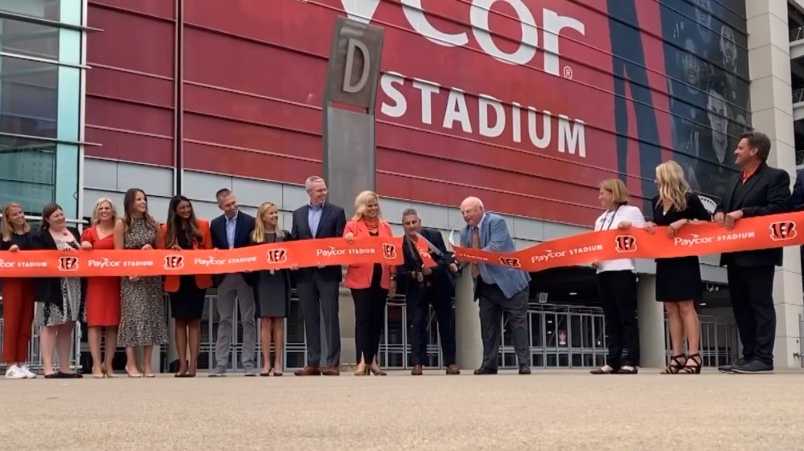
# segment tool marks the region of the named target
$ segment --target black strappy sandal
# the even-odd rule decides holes
[[[702,367],[702,361],[701,357],[699,353],[695,353],[688,356],[685,364],[679,371],[680,374],[692,375],[695,374],[700,374]],[[690,360],[696,364],[694,365],[689,365]]]
[[[686,365],[687,359],[683,353],[679,355],[675,355],[670,357],[670,362],[663,372],[662,374],[666,374],[670,375],[679,373],[681,369]]]

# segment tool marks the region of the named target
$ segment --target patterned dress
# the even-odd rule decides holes
[[[136,280],[131,280],[127,277],[123,277],[121,281],[121,319],[118,336],[118,345],[123,346],[136,346],[159,345],[167,342],[167,326],[165,312],[165,302],[162,287],[161,277],[142,277]],[[144,218],[134,218],[124,236],[124,249],[141,249],[145,244],[155,245],[157,229],[149,226]]]
[[[62,295],[62,301],[61,305],[46,302],[38,304],[37,313],[37,319],[36,324],[39,326],[51,326],[60,325],[65,323],[78,321],[80,317],[82,292],[81,282],[81,278],[60,278],[60,283]],[[68,241],[55,240],[56,245],[59,250],[64,250],[72,248]]]

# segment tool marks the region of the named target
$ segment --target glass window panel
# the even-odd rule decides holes
[[[532,356],[533,366],[536,367],[544,367],[544,355],[540,353],[538,354],[533,354]]]
[[[59,28],[6,18],[0,18],[0,51],[54,60],[59,59]]]
[[[33,214],[40,214],[44,205],[54,200],[55,192],[55,158],[56,144],[31,140],[0,136],[0,204],[5,204],[9,202],[18,202],[22,204],[26,212]]]
[[[60,20],[60,0],[4,0],[0,5],[0,9],[9,12],[52,20]]]
[[[581,316],[577,315],[572,315],[570,323],[570,347],[582,347],[582,338],[581,340],[583,329],[581,323]]]
[[[545,365],[549,368],[557,367],[558,366],[557,361],[557,355],[555,354],[548,354],[547,357],[547,365]]]
[[[530,314],[531,336],[531,346],[538,347],[543,347],[544,345],[542,326],[542,320],[543,314],[538,312],[534,312]]]
[[[57,134],[58,96],[58,65],[37,62],[8,57],[0,57],[0,132],[12,133],[55,138]]]
[[[569,355],[564,353],[558,355],[558,366],[561,367],[569,367]]]
[[[575,367],[582,367],[583,365],[582,359],[582,355],[580,354],[573,354],[572,357],[572,366]]]

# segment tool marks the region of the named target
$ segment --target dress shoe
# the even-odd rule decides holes
[[[773,365],[759,360],[754,359],[741,365],[737,365],[733,367],[732,372],[739,374],[758,374],[769,373],[773,371]]]
[[[741,358],[735,362],[729,365],[722,365],[718,367],[718,371],[724,373],[732,373],[735,371],[733,371],[735,367],[744,365],[747,363],[747,359]]]
[[[496,375],[498,371],[495,369],[483,367],[481,367],[475,370],[474,371],[474,375]]]
[[[453,364],[449,364],[446,370],[446,375],[460,375],[460,370],[457,365]]]
[[[412,368],[411,373],[411,375],[416,376],[420,376],[423,374],[422,365],[416,365]]]
[[[321,371],[322,375],[327,376],[339,376],[340,374],[339,367],[335,366],[330,366],[332,367],[327,367],[325,368]]]
[[[294,372],[294,375],[299,376],[317,376],[321,375],[321,371],[319,367],[307,366],[301,369]]]
[[[528,375],[532,374],[531,368],[526,366],[521,366],[519,369],[518,374],[521,375]]]

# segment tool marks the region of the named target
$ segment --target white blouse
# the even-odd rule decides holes
[[[608,210],[598,217],[595,223],[594,230],[597,231],[617,229],[618,225],[622,222],[630,222],[632,227],[643,228],[646,221],[641,211],[638,207],[630,205],[622,205],[612,210]],[[608,260],[599,262],[597,269],[598,273],[606,271],[635,270],[633,259],[620,259]]]

